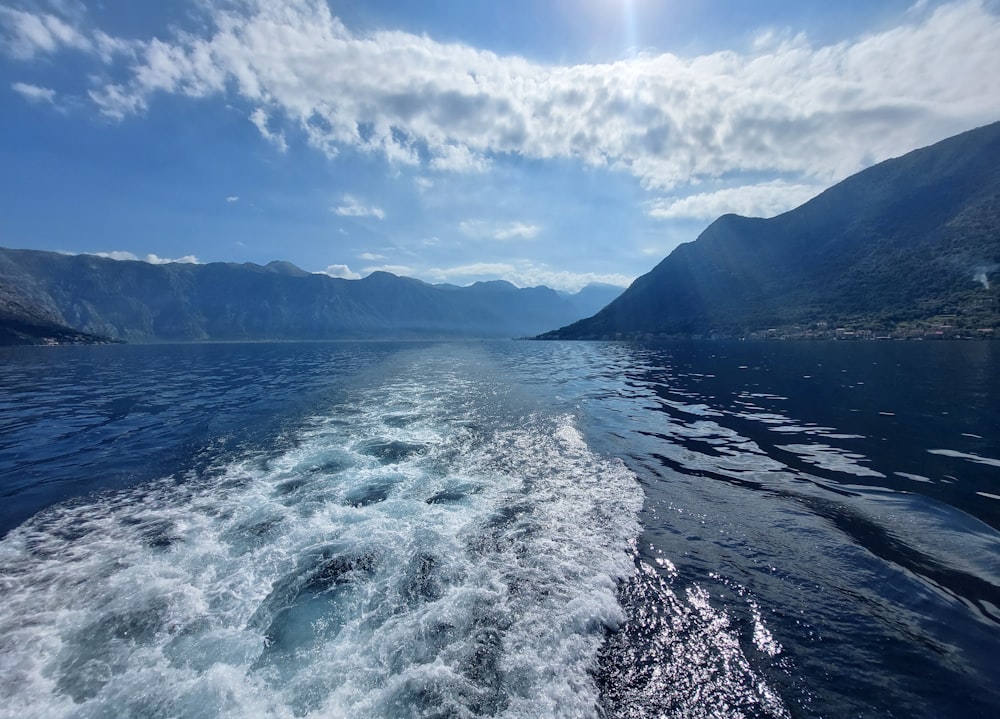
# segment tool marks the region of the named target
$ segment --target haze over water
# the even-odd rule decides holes
[[[705,716],[995,716],[1000,710],[994,679],[1000,632],[1000,472],[998,347],[991,343],[713,343],[639,347],[612,344],[504,342],[129,346],[3,350],[0,383],[0,530],[0,716],[221,716]]]

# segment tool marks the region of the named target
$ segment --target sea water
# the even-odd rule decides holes
[[[712,343],[640,347],[606,343],[453,342],[139,346],[10,349],[0,355],[0,715],[15,717],[586,717],[995,716],[1000,708],[994,664],[1000,648],[1000,461],[997,408],[1000,357],[994,344]]]

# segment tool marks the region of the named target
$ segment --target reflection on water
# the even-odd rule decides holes
[[[689,592],[705,592],[715,607],[724,609],[754,670],[780,689],[794,715],[993,716],[1000,705],[991,677],[1000,631],[1000,505],[990,497],[1000,485],[995,457],[1000,456],[1000,374],[992,345],[980,343],[938,345],[783,343],[779,344],[688,344],[647,348],[594,346],[594,365],[608,367],[604,382],[624,382],[626,399],[589,403],[595,445],[624,455],[643,480],[647,494],[637,579],[624,592],[623,599],[640,633],[684,614],[674,604]],[[608,669],[610,695],[658,702],[667,715],[682,714],[686,691],[649,671],[618,678]],[[718,714],[775,715],[762,694],[750,701],[741,693],[743,704],[722,704]],[[776,659],[753,642],[761,616],[783,652]],[[650,611],[650,569],[670,592],[659,615]],[[670,665],[672,656],[639,641],[646,667]]]

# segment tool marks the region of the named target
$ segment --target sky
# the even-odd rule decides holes
[[[291,262],[306,270],[355,279],[380,269],[430,282],[462,285],[493,279],[574,291],[593,281],[627,285],[726,212],[767,218],[791,209],[864,167],[1000,119],[1000,0],[844,0],[835,3],[800,0],[200,0],[0,0],[0,245],[158,262]]]

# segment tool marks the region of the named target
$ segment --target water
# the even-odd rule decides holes
[[[652,347],[580,343],[322,343],[300,344],[12,349],[0,355],[0,716],[23,717],[662,717],[993,717],[1000,712],[995,663],[1000,644],[1000,529],[999,347],[990,343],[688,344]]]

